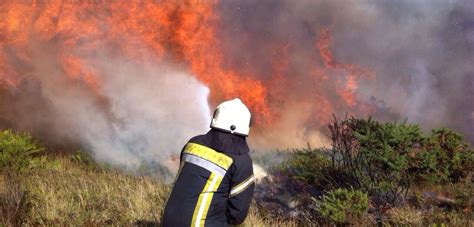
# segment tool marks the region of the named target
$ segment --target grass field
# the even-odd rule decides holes
[[[1,208],[0,223],[4,226],[18,226],[22,225],[33,226],[99,226],[108,225],[131,226],[159,226],[163,206],[170,188],[169,184],[164,184],[159,178],[147,176],[139,176],[114,169],[102,168],[95,164],[78,162],[69,156],[43,158],[42,167],[34,169],[27,174],[2,174],[0,178],[0,202]],[[471,213],[447,212],[441,210],[421,211],[407,206],[390,210],[385,220],[388,226],[394,223],[403,225],[416,226],[422,226],[428,223],[448,223],[447,226],[468,226],[473,224]],[[304,220],[284,220],[272,218],[257,208],[253,202],[248,216],[242,226],[287,226],[316,225]],[[358,225],[366,225],[371,224],[370,218],[366,216]]]
[[[55,152],[45,149],[31,141],[28,135],[5,131],[0,133],[0,227],[11,226],[159,226],[163,208],[170,189],[169,180],[159,179],[168,174],[160,173],[161,169],[140,169],[133,173],[105,164],[96,163],[85,152]],[[321,200],[316,194],[309,194],[317,185],[301,184],[301,179],[296,177],[318,177],[322,174],[331,174],[327,170],[331,168],[315,156],[307,156],[314,153],[306,153],[274,152],[270,154],[254,155],[254,162],[271,169],[269,178],[257,182],[257,190],[247,218],[241,226],[334,226],[338,225],[371,226],[378,224],[385,226],[474,226],[474,178],[472,170],[461,180],[439,184],[415,182],[403,203],[392,206],[378,213],[374,208],[376,197],[366,198],[366,205],[356,211],[355,201],[364,201],[353,196],[349,197],[352,190],[326,201]],[[299,170],[299,172],[285,172],[285,170]],[[326,210],[318,210],[323,204]],[[328,195],[332,191],[323,191]],[[358,198],[364,198],[362,193]],[[294,160],[288,162],[281,160]],[[471,166],[472,162],[466,165]]]
[[[0,202],[2,206],[0,220],[5,226],[28,225],[46,225],[101,226],[106,224],[117,225],[159,225],[161,214],[170,186],[163,183],[159,178],[147,176],[138,176],[114,169],[104,169],[92,164],[79,163],[67,156],[60,157],[48,157],[41,168],[36,168],[25,175],[11,174],[3,174],[0,178]],[[276,220],[266,220],[259,216],[254,207],[252,207],[244,226],[295,225],[295,223]]]

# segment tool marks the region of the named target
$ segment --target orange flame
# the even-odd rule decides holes
[[[366,77],[371,78],[375,77],[374,72],[360,67],[356,65],[350,64],[339,63],[335,61],[330,49],[331,40],[331,36],[328,29],[324,29],[320,31],[321,35],[319,39],[316,43],[316,47],[320,54],[324,64],[327,68],[338,71],[344,71],[347,75],[342,87],[338,88],[337,92],[341,97],[344,102],[349,106],[353,106],[357,104],[356,101],[357,99],[354,95],[358,88],[357,78]]]
[[[291,78],[287,73],[290,64],[288,54],[290,46],[286,44],[276,46],[277,57],[273,60],[273,70],[270,82],[257,79],[262,77],[223,66],[224,58],[220,41],[216,36],[219,17],[215,10],[216,2],[192,0],[182,1],[117,1],[106,2],[98,1],[70,1],[52,0],[50,1],[1,1],[0,6],[0,48],[0,84],[9,87],[15,86],[23,80],[28,80],[28,74],[22,74],[19,67],[30,62],[31,43],[54,43],[57,52],[55,62],[72,82],[85,84],[94,94],[100,95],[102,74],[94,65],[93,59],[98,47],[105,48],[111,53],[145,64],[158,63],[166,59],[186,63],[189,69],[196,77],[210,88],[211,94],[210,100],[212,104],[234,97],[240,97],[249,107],[254,114],[257,124],[267,125],[278,117],[278,109],[287,96],[286,85]],[[330,50],[331,37],[328,29],[321,31],[316,47],[326,68],[317,67],[307,74],[314,75],[315,83],[321,83],[330,79],[326,70],[341,71],[348,75],[339,80],[338,95],[348,107],[357,105],[355,94],[358,88],[358,79],[365,75],[371,77],[373,73],[355,65],[338,63],[334,59]],[[312,102],[317,103],[318,112],[329,117],[336,104],[329,102],[328,95],[319,90],[310,95]],[[322,116],[321,121],[328,119]]]

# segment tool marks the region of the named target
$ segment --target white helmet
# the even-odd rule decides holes
[[[213,128],[223,130],[229,132],[233,134],[237,134],[245,136],[248,136],[250,125],[251,114],[247,107],[243,104],[239,98],[235,98],[235,99],[223,102],[217,107],[214,113],[211,123],[210,127]]]

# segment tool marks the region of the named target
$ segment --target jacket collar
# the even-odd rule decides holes
[[[246,141],[246,137],[229,133],[228,132],[220,131],[215,129],[211,129],[208,133],[204,135],[204,141],[206,145],[215,150],[219,151],[223,153],[237,154],[239,155],[249,153],[249,149],[248,145]]]

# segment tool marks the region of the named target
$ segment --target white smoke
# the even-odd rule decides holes
[[[92,131],[92,133],[99,133],[103,138],[98,140],[93,137],[85,139],[97,152],[97,158],[107,160],[116,158],[119,163],[132,161],[134,162],[146,160],[158,160],[171,154],[179,152],[185,142],[192,136],[205,132],[209,127],[210,112],[207,102],[207,97],[209,90],[192,76],[172,68],[156,67],[144,67],[136,64],[110,61],[102,61],[104,64],[103,68],[107,73],[104,79],[104,94],[109,98],[112,112],[117,121],[112,123],[111,127]]]
[[[186,141],[192,136],[204,133],[209,127],[210,115],[207,97],[209,92],[208,88],[178,66],[168,63],[141,63],[129,61],[119,57],[112,57],[107,55],[89,56],[88,60],[94,62],[94,70],[101,72],[99,78],[100,88],[97,95],[84,84],[72,82],[57,65],[52,59],[55,53],[54,49],[35,47],[32,74],[40,83],[42,96],[37,98],[46,99],[54,110],[54,116],[43,116],[55,121],[57,126],[55,135],[60,135],[73,141],[77,141],[88,150],[92,151],[94,158],[101,161],[125,167],[129,169],[134,169],[144,163],[159,163],[169,158],[170,154],[178,154]]]
[[[104,127],[107,123],[109,127],[93,128],[85,139],[95,152],[100,160],[113,160],[119,163],[137,163],[144,160],[158,160],[173,153],[178,153],[183,145],[190,137],[203,132],[208,128],[210,114],[207,102],[208,89],[190,75],[171,69],[165,69],[158,67],[143,67],[139,65],[129,64],[122,64],[110,61],[104,61],[104,68],[107,72],[104,85],[104,93],[110,100],[112,114],[117,120],[111,123],[103,120]]]

